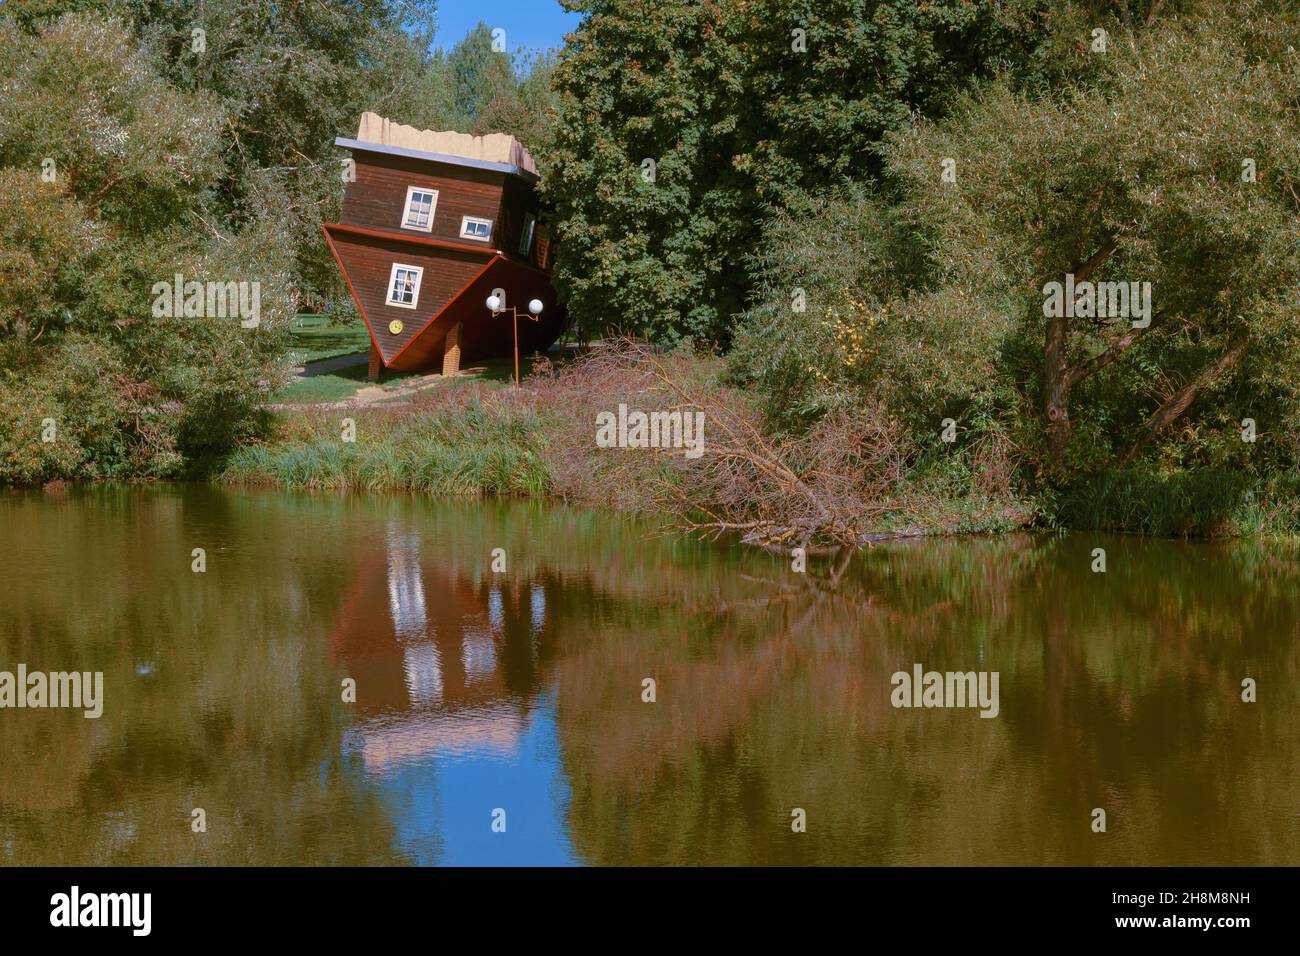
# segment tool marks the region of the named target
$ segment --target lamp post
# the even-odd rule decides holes
[[[494,294],[488,297],[485,304],[494,317],[509,311],[513,318],[514,337],[515,387],[518,388],[520,378],[519,369],[518,321],[519,313],[516,307],[504,308],[500,297]],[[543,304],[541,300],[534,298],[528,304],[528,313],[525,317],[537,322],[539,316],[543,309]]]

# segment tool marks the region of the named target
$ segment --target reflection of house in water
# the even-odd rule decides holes
[[[560,765],[553,696],[542,692],[540,669],[549,654],[548,585],[485,572],[481,584],[437,565],[437,551],[422,551],[420,535],[389,527],[381,549],[362,556],[329,642],[334,665],[357,681],[357,721],[344,733],[343,752],[358,762],[366,782],[376,787],[391,816],[398,850],[414,864],[485,862],[506,865],[570,862],[572,855],[562,823],[567,787]],[[489,813],[497,806],[509,806],[511,839],[503,840],[489,830]]]
[[[381,771],[395,763],[445,752],[507,755],[513,751],[526,720],[528,703],[539,687],[539,670],[546,634],[547,586],[488,574],[480,585],[438,567],[422,553],[420,535],[393,527],[384,536],[384,550],[365,557],[349,589],[330,641],[331,656],[357,681],[360,744],[367,771]]]

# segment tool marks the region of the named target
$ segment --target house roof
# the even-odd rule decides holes
[[[494,170],[520,176],[535,182],[539,177],[536,165],[530,153],[514,136],[499,133],[477,136],[450,131],[423,130],[393,122],[373,112],[364,112],[361,118],[356,139],[337,138],[336,145],[344,148],[395,155]]]

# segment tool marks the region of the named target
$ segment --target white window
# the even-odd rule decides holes
[[[419,291],[423,268],[394,263],[390,276],[387,304],[395,306],[413,309],[417,307]]]
[[[532,247],[534,230],[536,222],[535,216],[531,214],[526,214],[519,247],[519,254],[527,256],[531,251]]]
[[[427,232],[431,231],[438,195],[438,191],[419,187],[412,186],[408,187],[404,218],[402,224],[403,228],[414,229]]]
[[[486,241],[490,239],[492,227],[492,220],[469,216],[464,216],[461,222],[460,237],[465,238]]]

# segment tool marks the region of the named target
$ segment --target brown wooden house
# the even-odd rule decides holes
[[[377,378],[382,367],[415,372],[441,367],[445,375],[457,371],[463,362],[513,354],[514,320],[509,313],[494,315],[484,303],[494,293],[517,310],[520,353],[547,349],[562,333],[566,317],[550,281],[554,250],[538,217],[537,170],[531,156],[513,137],[497,134],[482,137],[422,130],[393,123],[371,112],[363,115],[356,140],[338,138],[335,144],[352,152],[356,180],[347,182],[340,222],[323,224],[326,239],[368,328],[371,340],[370,378]],[[531,299],[541,300],[543,310],[536,320],[525,319]]]

